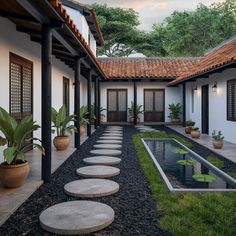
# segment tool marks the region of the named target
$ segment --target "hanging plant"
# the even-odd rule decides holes
[[[195,165],[197,162],[194,160],[178,160],[177,163],[181,165],[190,165],[188,166]]]
[[[195,181],[200,182],[210,183],[216,180],[217,179],[213,176],[204,174],[196,174],[198,175],[193,175],[192,177]]]

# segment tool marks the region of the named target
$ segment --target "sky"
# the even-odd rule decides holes
[[[132,8],[138,12],[140,16],[140,22],[141,24],[139,28],[146,31],[151,31],[153,23],[161,23],[165,17],[170,15],[173,11],[194,10],[200,2],[208,6],[214,3],[222,2],[225,0],[102,0],[98,1],[90,0],[76,0],[82,3],[91,4],[96,2],[100,4],[106,4],[113,7]]]

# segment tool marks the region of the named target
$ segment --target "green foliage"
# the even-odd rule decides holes
[[[185,123],[185,126],[188,127],[193,127],[195,124],[195,122],[191,120],[187,120]]]
[[[129,114],[129,116],[134,117],[134,114],[136,114],[137,118],[139,114],[143,114],[144,111],[142,109],[143,105],[140,105],[138,104],[135,106],[133,101],[131,101],[131,106],[132,107],[128,108]]]
[[[192,177],[195,181],[200,182],[210,183],[216,180],[217,179],[213,176],[204,174],[195,174],[197,175],[193,175]]]
[[[88,117],[89,115],[87,106],[81,106],[80,109],[80,125],[83,125],[84,126],[89,123]]]
[[[0,107],[0,131],[3,133],[4,137],[0,137],[0,146],[4,146],[8,143],[8,147],[3,151],[4,161],[9,165],[17,164],[17,160],[25,161],[26,157],[25,152],[24,154],[24,149],[31,146],[36,148],[40,150],[44,155],[44,148],[38,144],[32,141],[37,141],[42,142],[38,139],[30,137],[31,133],[39,129],[40,128],[33,119],[32,116],[28,116],[22,119],[19,123],[6,111]]]
[[[181,165],[195,165],[197,162],[194,160],[178,160],[177,163]]]
[[[218,132],[215,130],[213,130],[212,134],[212,138],[217,141],[220,141],[224,139],[224,137],[221,131],[218,131]]]
[[[159,212],[162,211],[164,216],[158,222],[158,226],[162,229],[167,231],[176,236],[197,236],[201,235],[212,236],[229,236],[236,235],[236,229],[234,226],[236,219],[236,213],[235,209],[236,205],[236,193],[218,193],[190,194],[192,193],[184,194],[171,194],[168,190],[147,152],[141,141],[141,138],[161,138],[166,135],[161,132],[157,133],[139,133],[133,136],[133,140],[139,161],[140,161],[145,177],[147,178],[152,195],[156,202],[156,207]],[[180,137],[179,141],[186,145],[188,142]]]
[[[188,154],[188,151],[184,149],[182,149],[178,147],[175,148],[171,151],[176,154],[180,154],[183,155]]]
[[[172,103],[173,104],[169,104],[169,108],[168,109],[170,110],[170,114],[169,117],[174,119],[178,119],[180,114],[182,114],[181,109],[182,111],[182,105],[179,103],[176,104]]]
[[[72,134],[72,131],[77,131],[76,127],[75,126],[70,124],[70,123],[75,121],[75,115],[66,115],[66,106],[64,105],[59,109],[58,113],[54,108],[51,109],[53,126],[54,127],[56,128],[57,136],[65,136],[67,132],[68,133]]]
[[[233,178],[236,179],[236,172],[228,172],[227,174]]]
[[[224,168],[225,166],[224,161],[220,160],[218,157],[214,156],[208,156],[206,159],[213,165],[220,169]]]

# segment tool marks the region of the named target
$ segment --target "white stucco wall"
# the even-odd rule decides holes
[[[37,43],[30,41],[30,37],[26,34],[17,32],[15,29],[15,25],[7,19],[0,17],[0,53],[0,84],[1,82],[0,91],[0,106],[9,111],[9,53],[12,52],[33,62],[33,116],[35,121],[41,126],[41,45]],[[73,97],[74,93],[73,82],[73,76],[74,72],[70,68],[60,61],[53,56],[52,59],[52,106],[58,109],[62,105],[63,101],[62,97],[63,87],[63,76],[71,79],[70,86],[70,112],[73,112],[74,108],[74,102]],[[39,130],[34,133],[35,137],[41,138],[41,131]],[[2,147],[0,150],[0,159],[2,156]]]
[[[167,87],[167,83],[159,82],[142,82],[138,83],[137,84],[137,103],[140,105],[144,105],[144,89],[165,89],[165,122],[169,122],[169,121],[168,115],[169,116],[168,104],[172,103],[176,103],[180,102],[182,104],[181,88],[177,87]],[[131,105],[131,101],[133,101],[133,83],[131,82],[102,82],[101,85],[101,107],[107,109],[107,90],[110,89],[127,89],[127,102],[129,108]],[[107,119],[107,111],[102,112],[105,116],[105,122]],[[140,120],[142,123],[144,119],[143,115],[140,115]]]
[[[236,143],[236,122],[228,121],[227,118],[227,80],[236,79],[236,69],[229,69],[219,74],[212,74],[209,78],[205,78],[199,79],[195,82],[187,83],[187,95],[186,99],[187,103],[187,109],[186,116],[187,114],[187,119],[191,119],[196,122],[196,126],[197,126],[201,129],[202,124],[201,123],[201,104],[202,100],[201,91],[201,86],[209,84],[209,132],[210,136],[214,129],[222,131],[225,137],[225,140]],[[194,113],[192,113],[192,109],[191,102],[192,101],[191,94],[191,89],[197,86],[199,89],[195,92],[194,101]],[[217,82],[217,92],[212,92],[212,87],[215,81]]]

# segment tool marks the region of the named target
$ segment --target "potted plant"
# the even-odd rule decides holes
[[[102,112],[106,110],[105,108],[101,107],[100,108],[100,112],[99,110],[100,116],[100,121],[101,123],[105,121],[104,120],[105,116]]]
[[[214,129],[212,134],[213,142],[213,147],[216,149],[222,149],[223,147],[223,143],[224,137],[221,131],[218,131],[218,132],[215,130]]]
[[[191,120],[187,120],[185,123],[185,133],[187,134],[191,134],[191,132],[193,128],[193,127],[195,124],[195,122]]]
[[[196,128],[192,128],[191,135],[191,137],[196,139],[200,138],[201,134],[201,133],[198,127],[194,127]]]
[[[133,101],[131,102],[131,106],[132,107],[128,108],[129,114],[129,123],[133,123],[134,121],[134,117],[136,113],[137,123],[141,122],[140,121],[139,116],[141,113],[142,115],[144,111],[142,109],[143,106],[138,104],[137,103],[136,107]]]
[[[180,118],[179,115],[182,114],[181,109],[182,109],[182,105],[179,103],[176,104],[172,103],[173,104],[169,104],[169,108],[167,108],[171,111],[170,112],[169,118],[171,118],[171,121],[174,123],[178,123],[180,122]]]
[[[66,134],[68,133],[72,134],[72,131],[77,131],[75,126],[69,123],[75,121],[75,115],[66,115],[66,106],[64,105],[59,109],[58,113],[54,108],[51,109],[52,115],[52,121],[54,125],[52,126],[56,128],[56,132],[57,136],[54,138],[53,143],[57,150],[64,150],[68,148],[70,141],[69,136]],[[53,132],[55,131],[54,129]]]
[[[87,124],[89,123],[88,118],[88,111],[87,106],[81,106],[80,109],[80,134],[81,136],[86,132],[86,128],[85,130]]]
[[[0,137],[0,146],[8,146],[3,150],[4,162],[0,164],[0,179],[5,187],[13,188],[21,186],[27,178],[29,173],[29,164],[27,160],[24,152],[27,148],[31,147],[39,149],[44,156],[44,148],[39,144],[33,142],[36,141],[42,142],[39,139],[31,137],[32,132],[36,131],[41,127],[33,120],[32,116],[28,116],[24,118],[18,123],[7,111],[0,107],[0,130],[5,137]]]

